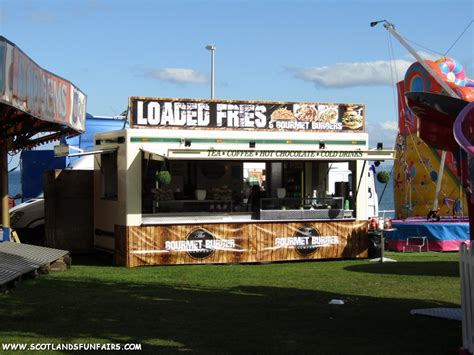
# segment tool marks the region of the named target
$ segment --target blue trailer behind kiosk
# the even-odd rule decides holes
[[[63,169],[75,161],[78,157],[63,157],[55,158],[53,149],[41,150],[22,151],[20,156],[21,166],[21,180],[22,202],[39,196],[43,191],[43,175],[44,171],[55,169]],[[96,133],[121,129],[124,128],[124,117],[120,116],[117,118],[96,117],[87,113],[86,118],[85,131],[83,134],[67,139],[67,143],[72,147],[76,147],[82,150],[92,149],[94,145],[94,136]]]
[[[43,180],[42,176],[44,171],[55,169],[64,169],[66,166],[66,157],[54,158],[54,150],[33,150],[29,151],[22,151],[20,160],[21,162],[21,180],[22,202],[36,197],[43,192]]]

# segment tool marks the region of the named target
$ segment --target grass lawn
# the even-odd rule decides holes
[[[285,353],[306,354],[456,354],[461,344],[461,323],[457,321],[410,315],[409,310],[417,308],[460,307],[458,253],[389,253],[385,256],[396,259],[398,263],[372,263],[367,260],[352,260],[282,263],[259,265],[214,265],[147,267],[129,269],[110,266],[105,258],[73,257],[73,267],[67,272],[44,275],[36,279],[26,280],[6,294],[0,295],[0,343],[138,343],[142,345],[142,353],[172,353],[186,351],[209,354]],[[330,299],[342,299],[345,305],[329,305]]]

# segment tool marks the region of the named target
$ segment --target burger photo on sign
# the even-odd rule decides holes
[[[351,106],[347,106],[346,110],[343,115],[342,117],[342,121],[343,127],[353,130],[357,130],[363,127],[363,118],[361,114],[361,109],[360,107],[349,105]]]

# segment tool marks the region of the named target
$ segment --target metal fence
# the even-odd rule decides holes
[[[467,243],[462,243],[460,250],[460,267],[461,289],[462,328],[463,348],[467,350],[472,354],[474,353],[474,292],[473,288],[474,284],[474,247],[468,248]]]

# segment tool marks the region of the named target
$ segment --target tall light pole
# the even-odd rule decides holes
[[[214,99],[214,54],[216,47],[215,45],[211,44],[210,44],[206,46],[207,51],[208,50],[211,51],[211,99]]]

